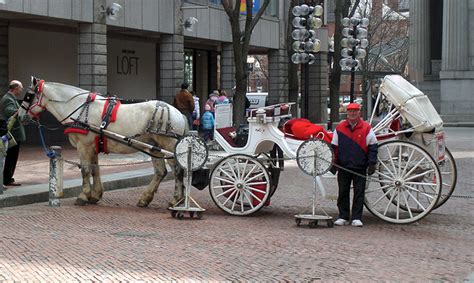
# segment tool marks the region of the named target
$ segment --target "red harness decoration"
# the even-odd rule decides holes
[[[115,122],[116,121],[118,108],[121,104],[119,100],[115,100],[115,98],[113,98],[115,103],[114,102],[112,111],[108,110],[111,98],[108,98],[105,103],[104,106],[101,117],[102,117],[102,123],[104,126],[101,125],[101,129],[106,129],[109,123],[111,122]],[[100,135],[95,138],[95,144],[96,148],[95,149],[96,153],[98,153],[103,152],[107,154],[108,153],[107,146],[107,140],[105,136],[101,133]],[[109,117],[106,116],[109,115]]]
[[[117,100],[112,111],[110,115],[110,122],[115,122],[116,120],[118,108],[120,105],[121,104],[120,100]],[[104,119],[106,114],[110,99],[111,98],[108,98],[105,103],[102,113],[101,117]]]

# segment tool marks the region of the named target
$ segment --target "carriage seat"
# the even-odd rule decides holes
[[[296,118],[287,121],[282,127],[281,129],[285,136],[285,137],[294,139],[299,140],[307,140],[313,137],[323,139],[326,143],[331,143],[332,137],[332,133],[325,130],[322,126],[315,124],[308,120],[303,118]]]
[[[225,127],[223,128],[218,128],[215,130],[219,133],[218,134],[222,136],[230,146],[234,147],[238,147],[233,138],[233,134],[231,133],[236,133],[236,129],[233,127]]]
[[[263,117],[263,123],[270,122],[277,122],[286,117],[291,117],[291,113],[290,109],[292,103],[283,103],[249,110],[246,114],[248,119],[254,121],[258,120],[258,117]]]

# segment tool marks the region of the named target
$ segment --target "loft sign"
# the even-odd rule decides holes
[[[135,52],[136,51],[132,50],[123,49],[121,54],[116,57],[117,69],[117,74],[126,75],[138,75],[138,65],[139,57],[135,56]]]

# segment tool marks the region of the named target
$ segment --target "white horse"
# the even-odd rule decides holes
[[[107,125],[106,130],[128,137],[132,137],[137,140],[153,146],[173,152],[178,138],[188,133],[187,119],[178,110],[167,103],[157,100],[133,104],[122,104],[114,111],[110,111],[115,117],[109,120],[116,120]],[[98,126],[104,123],[103,113],[108,112],[104,108],[105,103],[114,104],[104,97],[79,88],[57,83],[45,82],[32,77],[31,85],[22,103],[19,113],[20,117],[26,113],[33,118],[37,118],[42,111],[46,109],[59,121],[63,124],[72,124],[76,119],[88,124]],[[80,159],[82,178],[82,191],[76,200],[75,205],[95,204],[101,199],[104,189],[101,181],[98,163],[97,134],[85,129],[77,129],[68,134],[71,144],[77,149]],[[167,174],[165,163],[164,154],[157,152],[153,152],[152,162],[154,167],[154,177],[141,196],[137,205],[145,208],[152,201],[160,183]],[[179,167],[174,159],[167,159],[175,176],[175,190],[173,199],[169,205],[173,205],[183,197],[183,179],[184,171]],[[136,152],[137,149],[106,137],[106,152],[126,154]]]

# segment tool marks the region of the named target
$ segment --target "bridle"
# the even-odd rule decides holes
[[[43,90],[44,86],[44,80],[38,80],[32,76],[31,84],[27,91],[21,104],[21,108],[25,110],[28,115],[32,116],[32,118],[37,119],[42,111],[46,108],[42,105],[44,98]],[[37,97],[37,101],[32,104],[35,97]],[[40,110],[34,110],[38,108]]]

